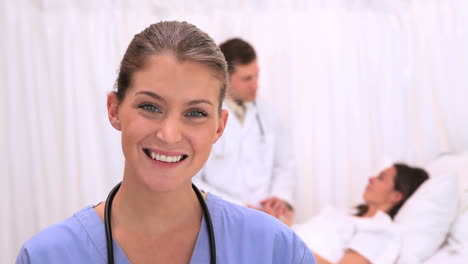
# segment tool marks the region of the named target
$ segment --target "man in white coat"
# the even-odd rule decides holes
[[[203,190],[216,194],[229,201],[261,210],[281,219],[285,215],[291,216],[293,212],[293,191],[296,183],[294,163],[289,146],[288,138],[284,133],[278,118],[271,107],[257,97],[259,68],[255,51],[251,45],[242,39],[236,38],[225,41],[219,47],[224,54],[229,67],[229,78],[226,98],[223,107],[229,110],[229,118],[223,135],[214,146],[208,161],[204,167],[194,178],[194,183]]]

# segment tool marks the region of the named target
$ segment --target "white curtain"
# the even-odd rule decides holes
[[[301,217],[306,217],[325,205],[330,204],[341,206],[356,204],[360,199],[368,177],[390,162],[403,161],[422,166],[439,154],[445,152],[460,152],[468,149],[468,109],[465,104],[468,97],[467,59],[468,51],[463,48],[467,43],[467,17],[463,15],[468,11],[467,1],[413,1],[390,12],[366,8],[332,8],[308,10],[300,19],[309,29],[301,34],[296,34],[292,42],[295,61],[290,66],[293,86],[289,117],[301,170]]]
[[[163,1],[21,0],[13,1],[1,0],[0,5],[0,28],[3,37],[0,46],[0,165],[2,183],[0,187],[0,263],[12,263],[22,243],[41,229],[70,216],[82,207],[105,199],[108,191],[122,176],[123,158],[120,147],[120,135],[108,124],[105,105],[107,93],[112,90],[119,62],[131,38],[150,24],[162,20],[187,20],[207,32],[218,42],[239,35],[251,42],[258,52],[261,69],[260,94],[275,105],[291,137],[298,166],[297,222],[301,222],[325,205],[348,206],[359,202],[368,177],[390,162],[397,160],[423,165],[442,152],[460,152],[468,150],[468,23],[468,2],[463,0],[375,1],[327,0],[229,1],[209,0]]]

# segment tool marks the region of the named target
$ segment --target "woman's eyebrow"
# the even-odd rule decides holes
[[[208,104],[213,106],[213,103],[211,101],[204,99],[197,99],[199,100],[194,100],[190,101],[187,103],[185,104],[187,105],[191,106],[189,105],[204,104]]]
[[[165,101],[164,98],[157,94],[153,92],[149,91],[140,91],[135,94],[135,96],[141,94],[146,95],[161,101]]]
[[[135,94],[135,96],[142,94],[142,95],[146,95],[158,100],[165,102],[165,99],[161,96],[153,92],[149,91],[140,91]],[[208,104],[213,106],[214,105],[210,100],[204,99],[195,99],[197,100],[192,100],[186,103],[188,106],[200,104]]]

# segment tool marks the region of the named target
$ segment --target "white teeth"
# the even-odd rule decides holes
[[[182,157],[181,155],[177,156],[168,156],[160,154],[155,153],[151,151],[148,152],[153,160],[157,160],[159,161],[171,163],[175,162],[179,162],[180,161]]]

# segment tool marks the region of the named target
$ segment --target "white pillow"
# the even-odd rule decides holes
[[[448,243],[450,247],[458,251],[462,251],[464,247],[468,249],[468,188],[462,195],[459,200],[459,206],[458,215],[450,231],[450,234],[448,239]]]
[[[430,164],[429,168],[430,170],[438,173],[450,171],[457,174],[459,183],[458,185],[459,193],[458,203],[459,203],[457,215],[455,220],[449,232],[447,241],[447,245],[453,252],[460,252],[468,248],[468,153],[458,153],[453,154],[443,155]]]
[[[420,187],[403,206],[395,217],[395,222],[401,231],[402,241],[402,248],[398,264],[409,264],[420,263],[435,253],[444,241],[451,224],[456,214],[458,193],[457,186],[457,174],[437,175],[438,171],[433,173],[428,168],[428,172],[431,178],[424,182]]]

